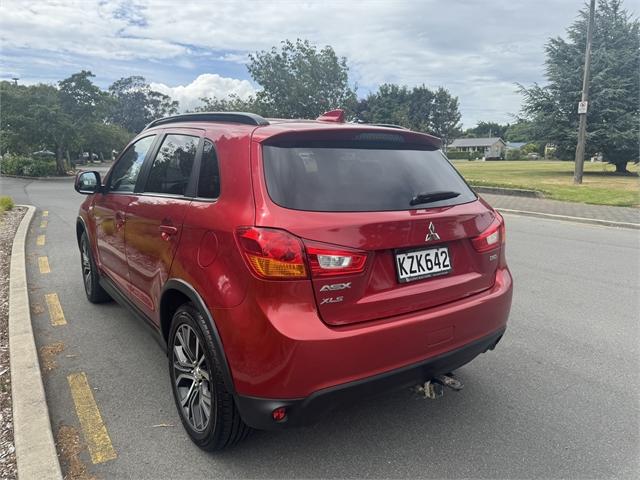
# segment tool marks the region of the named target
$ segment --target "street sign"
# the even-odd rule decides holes
[[[587,101],[580,101],[578,104],[578,113],[581,114],[585,114],[587,113],[588,103]]]

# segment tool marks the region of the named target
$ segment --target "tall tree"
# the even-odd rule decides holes
[[[200,99],[202,104],[195,109],[196,112],[233,112],[250,112],[258,114],[263,114],[260,107],[257,103],[255,97],[251,97],[244,99],[232,94],[228,98],[206,97]]]
[[[475,127],[466,130],[464,133],[466,137],[499,137],[506,141],[508,131],[510,126],[509,124],[501,124],[494,122],[479,121]]]
[[[96,144],[96,137],[103,128],[106,118],[107,109],[110,102],[109,95],[93,83],[91,79],[96,76],[89,71],[83,70],[59,82],[59,93],[60,103],[63,111],[68,117],[71,124],[70,133],[74,133],[74,139],[81,152],[88,151],[91,158],[93,151],[92,146]],[[57,143],[56,148],[56,156],[59,170],[64,161],[63,155],[69,156],[69,149],[73,146],[70,144],[64,145]]]
[[[520,118],[517,118],[515,122],[509,125],[505,133],[505,140],[512,142],[529,142],[536,137],[532,132],[532,126],[531,122]]]
[[[135,133],[140,132],[149,123],[153,120],[161,117],[177,113],[179,106],[178,102],[173,100],[168,96],[153,90],[143,76],[130,76],[118,80],[111,85],[108,90],[113,100],[109,117],[112,122],[117,124],[129,131]]]
[[[379,87],[378,91],[371,93],[359,102],[356,112],[358,119],[370,123],[384,123],[401,125],[415,130],[433,134],[442,138],[445,144],[460,133],[460,116],[458,98],[453,96],[445,89],[441,87],[434,92],[423,85],[411,89],[407,87],[394,84],[384,84]]]
[[[590,95],[587,123],[587,156],[600,151],[606,161],[615,164],[617,172],[625,172],[628,161],[639,159],[640,141],[638,134],[640,120],[640,84],[639,80],[640,64],[639,46],[640,40],[640,22],[622,7],[622,0],[599,0],[596,10],[593,36]],[[526,119],[531,121],[531,132],[536,136],[535,140],[555,143],[557,147],[556,154],[563,158],[573,158],[577,141],[577,105],[580,99],[588,15],[588,9],[582,9],[578,18],[567,30],[567,40],[559,37],[550,39],[546,47],[546,75],[549,83],[545,86],[534,84],[531,88],[519,87],[524,97],[523,113]]]
[[[79,138],[78,127],[79,123],[67,110],[63,104],[59,90],[49,85],[37,85],[31,88],[30,98],[32,105],[29,111],[34,131],[38,131],[38,136],[41,143],[41,148],[48,147],[53,149],[56,154],[56,170],[59,175],[64,175],[69,166],[65,164],[65,154],[69,148],[77,142]]]
[[[352,108],[356,102],[356,96],[348,81],[348,68],[344,57],[339,58],[331,46],[326,46],[320,50],[306,40],[298,40],[294,43],[288,40],[282,42],[280,50],[274,47],[270,50],[258,52],[249,56],[248,70],[254,81],[263,88],[257,94],[257,102],[265,115],[289,118],[315,118],[326,111],[337,108]]]
[[[459,109],[459,104],[458,97],[454,97],[445,88],[441,87],[435,92],[434,100],[434,104],[432,120],[432,132],[437,136],[441,137],[445,146],[451,142],[454,138],[460,134],[460,125],[461,115]]]
[[[96,76],[90,71],[83,70],[59,82],[59,90],[60,102],[65,112],[81,122],[92,121],[103,116],[105,112],[105,104],[107,100],[107,94],[92,82],[91,78]]]
[[[412,100],[411,96],[411,92],[407,87],[394,84],[382,84],[376,92],[371,93],[364,99],[359,102],[357,109],[357,115],[359,120],[369,123],[382,123],[399,125],[411,128],[410,112],[409,111]]]

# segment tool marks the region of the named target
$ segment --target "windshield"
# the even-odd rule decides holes
[[[440,151],[375,148],[336,148],[263,146],[264,166],[268,191],[271,198],[278,205],[295,210],[338,212],[390,211],[449,206],[475,201],[476,196]],[[434,192],[455,192],[460,194],[453,197],[412,205],[412,200],[416,198],[427,198]]]

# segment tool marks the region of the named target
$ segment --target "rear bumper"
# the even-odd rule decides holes
[[[478,355],[494,348],[506,330],[502,329],[483,338],[457,349],[424,361],[388,372],[348,383],[320,390],[305,398],[280,400],[238,395],[236,401],[243,420],[251,427],[264,430],[275,430],[314,423],[327,415],[342,404],[348,403],[380,393],[413,386],[439,375],[451,372],[473,360]],[[282,407],[286,408],[287,414],[283,421],[277,422],[272,419],[273,410]]]
[[[342,327],[327,326],[318,317],[312,290],[306,282],[283,282],[273,286],[256,283],[251,294],[237,308],[212,311],[218,327],[231,372],[235,393],[240,396],[273,399],[302,399],[329,388],[350,383],[425,362],[465,347],[494,333],[505,329],[510,311],[512,292],[512,281],[508,268],[498,269],[494,286],[488,290],[442,306],[378,321]]]

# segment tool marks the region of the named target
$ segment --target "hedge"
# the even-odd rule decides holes
[[[0,173],[10,175],[24,176],[41,177],[55,175],[56,173],[56,165],[55,161],[47,159],[27,157],[7,154],[0,161]]]

